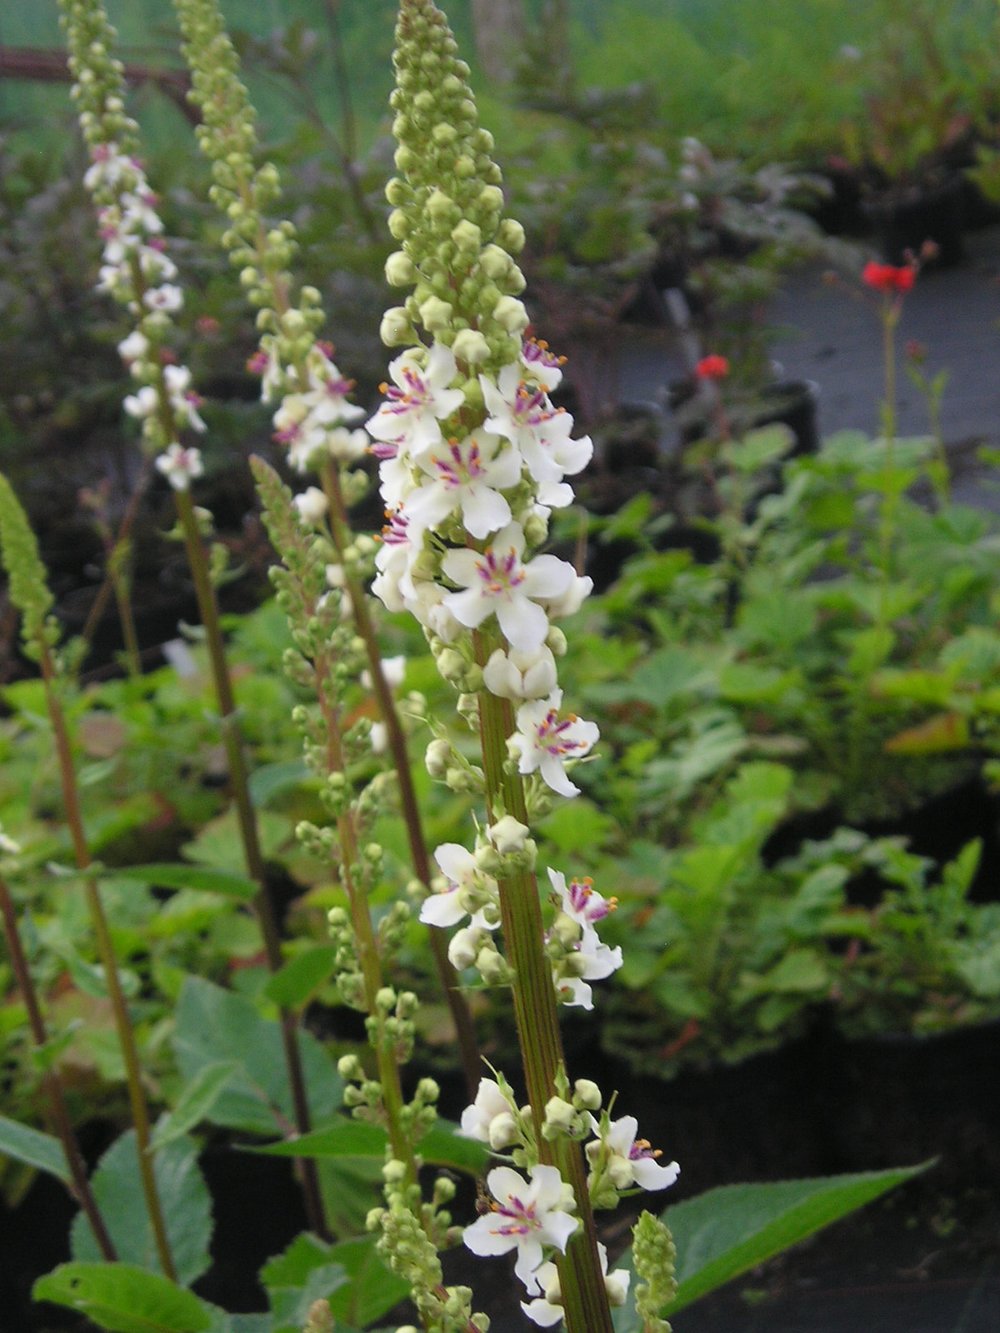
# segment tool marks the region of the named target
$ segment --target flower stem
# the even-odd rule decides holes
[[[155,1176],[153,1156],[150,1151],[150,1124],[135,1036],[121,984],[113,942],[96,878],[87,872],[92,863],[85,834],[67,724],[56,686],[55,666],[47,643],[40,635],[38,644],[47,707],[54,735],[66,816],[78,869],[82,871],[85,894],[114,1017],[125,1070],[132,1119],[137,1141],[140,1179],[158,1258],[165,1276],[176,1281],[176,1273]]]
[[[210,661],[232,794],[248,873],[259,887],[253,906],[261,930],[269,971],[276,972],[283,964],[280,937],[270,893],[249,786],[247,766],[239,728],[237,708],[222,633],[216,597],[190,491],[175,491],[176,507],[184,539]],[[284,1055],[288,1072],[297,1132],[302,1135],[310,1130],[310,1115],[295,1015],[283,1007],[279,1011]],[[324,1238],[328,1237],[316,1165],[312,1159],[295,1159],[310,1227]]]
[[[357,631],[364,643],[375,696],[386,731],[395,770],[413,869],[420,882],[429,889],[433,874],[414,785],[406,741],[394,699],[384,674],[381,651],[372,621],[367,594],[357,579],[345,566],[345,582]],[[470,1100],[475,1098],[482,1072],[481,1059],[472,1016],[467,1003],[459,988],[459,977],[448,957],[446,940],[442,930],[429,927],[430,942],[440,980],[455,1028],[462,1067]],[[334,545],[343,566],[343,555],[350,536],[345,503],[338,468],[331,460],[324,465],[322,479],[329,506],[329,522]]]
[[[525,871],[498,879],[502,925],[507,958],[513,973],[512,985],[515,1019],[540,1160],[556,1166],[574,1192],[581,1226],[557,1264],[568,1333],[612,1333],[613,1326],[599,1256],[582,1149],[566,1138],[547,1141],[542,1134],[545,1105],[557,1093],[556,1078],[565,1067],[555,990],[549,961],[544,952],[544,930],[538,886],[533,872]],[[506,738],[515,731],[511,702],[483,691],[478,697],[488,815],[492,823],[500,809],[523,823],[528,823],[522,779],[506,768]],[[475,633],[477,659],[482,665],[489,656],[482,634]]]
[[[47,1111],[50,1125],[61,1142],[70,1176],[69,1191],[86,1216],[103,1257],[108,1262],[116,1262],[117,1253],[91,1188],[84,1160],[72,1125],[61,1077],[55,1067],[46,1068],[42,1081],[48,1105]],[[48,1035],[37,993],[21,938],[14,902],[7,883],[0,876],[0,914],[3,918],[12,968],[27,1010],[30,1030],[34,1044],[40,1051],[47,1045]]]

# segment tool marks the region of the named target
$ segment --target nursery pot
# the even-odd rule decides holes
[[[917,187],[872,198],[865,203],[865,210],[872,222],[883,258],[889,264],[902,265],[906,260],[907,251],[918,254],[925,242],[932,241],[938,248],[932,262],[939,267],[955,266],[965,259],[964,238],[966,194],[960,177],[953,177],[932,188],[924,189]]]

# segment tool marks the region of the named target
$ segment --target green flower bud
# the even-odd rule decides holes
[[[493,317],[507,333],[520,334],[526,329],[530,321],[526,308],[523,303],[514,296],[508,295],[501,297],[494,306],[492,311]]]
[[[477,330],[463,329],[456,336],[453,343],[453,349],[456,359],[469,365],[480,365],[486,363],[490,357],[490,347],[484,335]]]

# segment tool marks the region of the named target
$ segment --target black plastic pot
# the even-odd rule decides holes
[[[925,242],[933,242],[938,249],[931,262],[938,267],[954,266],[965,260],[964,238],[966,194],[961,177],[956,176],[926,190],[914,189],[874,197],[866,201],[865,209],[873,225],[880,250],[886,262],[898,265],[904,263],[908,252],[919,254]]]

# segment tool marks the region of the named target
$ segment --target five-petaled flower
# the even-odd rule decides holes
[[[656,1159],[661,1155],[659,1150],[652,1150],[647,1141],[637,1138],[638,1122],[635,1117],[625,1116],[613,1121],[606,1121],[601,1125],[591,1116],[591,1122],[596,1138],[586,1145],[586,1156],[596,1168],[600,1162],[615,1188],[622,1190],[635,1184],[646,1190],[657,1190],[673,1185],[681,1170],[675,1161],[661,1167]]]
[[[562,795],[569,797],[577,795],[579,790],[569,779],[565,771],[565,762],[587,755],[600,736],[596,724],[579,719],[575,714],[560,715],[562,691],[557,689],[545,699],[523,704],[516,713],[517,730],[508,742],[508,747],[518,759],[519,772],[524,776],[538,770],[548,786]]]
[[[496,1167],[487,1175],[487,1186],[495,1201],[489,1212],[465,1229],[463,1239],[465,1246],[479,1256],[501,1255],[516,1249],[515,1273],[532,1295],[542,1289],[536,1273],[545,1258],[544,1247],[553,1247],[563,1254],[578,1222],[567,1209],[574,1206],[571,1192],[554,1166],[537,1165],[530,1168],[528,1181],[510,1167]]]

